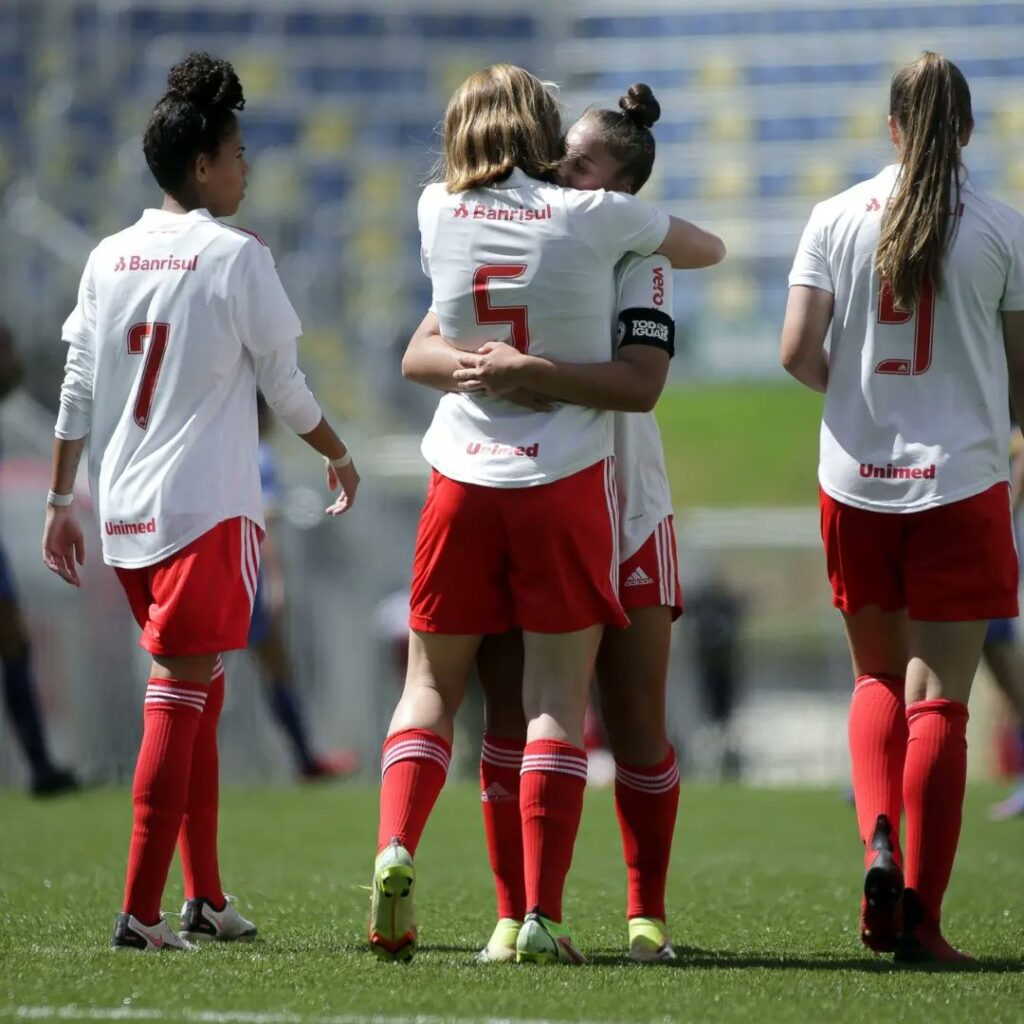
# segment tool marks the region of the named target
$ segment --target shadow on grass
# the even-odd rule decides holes
[[[950,964],[938,963],[913,964],[897,963],[887,957],[837,956],[826,954],[785,955],[777,956],[748,954],[727,950],[708,950],[692,947],[676,947],[678,960],[645,965],[649,967],[726,970],[744,968],[761,968],[769,970],[795,970],[824,971],[847,970],[868,973],[886,973],[909,971],[931,973],[1014,973],[1024,971],[1024,957],[995,957]],[[601,950],[588,957],[589,962],[596,965],[613,965],[630,963],[619,951]]]

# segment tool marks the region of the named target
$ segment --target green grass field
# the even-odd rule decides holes
[[[703,383],[698,387],[672,387],[664,393],[655,411],[663,436],[667,467],[678,512],[697,506],[755,506],[814,505],[817,501],[817,468],[819,427],[823,397],[793,383]]]
[[[13,794],[0,796],[0,1017],[43,1020],[174,1020],[213,1024],[364,1024],[371,1021],[536,1021],[845,1022],[849,1021],[1018,1022],[1024,1017],[1024,823],[989,824],[984,816],[993,788],[972,789],[965,819],[965,838],[945,914],[949,936],[981,958],[975,970],[951,973],[899,968],[862,950],[856,935],[858,860],[852,813],[835,792],[684,788],[669,900],[679,965],[634,966],[624,958],[624,884],[610,792],[590,792],[566,902],[578,944],[592,959],[585,968],[474,967],[471,957],[489,933],[493,913],[476,791],[458,785],[443,794],[418,859],[421,950],[412,966],[379,964],[363,946],[377,797],[372,787],[226,792],[221,823],[224,881],[259,925],[261,938],[252,945],[205,947],[193,955],[112,953],[106,946],[119,895],[129,823],[127,791],[101,791],[54,803],[34,803]],[[180,880],[175,866],[164,907],[180,907]]]

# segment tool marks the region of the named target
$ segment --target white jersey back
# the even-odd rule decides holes
[[[789,280],[790,285],[808,285],[831,291],[835,297],[829,361],[829,375],[821,433],[819,477],[822,488],[837,500],[857,507],[893,512],[912,512],[965,499],[1007,478],[1008,384],[1000,311],[1024,309],[1024,218],[1011,208],[977,193],[968,182],[963,185],[956,237],[944,261],[943,285],[939,294],[924,293],[914,314],[895,307],[889,288],[880,288],[874,264],[883,212],[900,170],[893,165],[874,177],[816,206],[802,237]]]
[[[624,562],[639,550],[661,522],[673,512],[660,432],[653,412],[614,414],[614,444],[616,480],[620,506],[619,527],[619,545],[620,561]],[[673,308],[673,286],[671,263],[663,256],[638,257],[625,256],[616,269],[616,316],[628,310],[655,310],[671,315]]]
[[[545,184],[516,170],[500,185],[450,196],[441,183],[426,187],[418,203],[423,265],[433,284],[432,310],[438,315],[443,336],[462,349],[474,349],[490,338],[508,339],[523,351],[564,361],[597,362],[609,360],[608,330],[615,310],[613,268],[628,251],[648,255],[664,241],[669,217],[630,195],[602,191],[582,192]],[[547,483],[572,474],[612,454],[612,414],[567,404],[549,413],[537,413],[500,399],[451,393],[442,398],[422,446],[425,459],[442,474],[460,481],[500,487],[521,487]]]
[[[220,223],[203,209],[183,215],[149,209],[136,224],[100,242],[89,258],[81,283],[77,307],[63,326],[63,337],[71,347],[69,362],[81,356],[93,376],[89,471],[92,490],[99,514],[104,559],[115,566],[136,567],[158,563],[225,519],[243,515],[263,527],[256,416],[254,360],[285,342],[293,345],[302,327],[278,279],[269,250],[256,236]]]

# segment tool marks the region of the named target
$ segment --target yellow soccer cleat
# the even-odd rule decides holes
[[[521,921],[510,918],[500,918],[487,944],[476,956],[476,962],[481,964],[514,962],[516,958],[516,944],[518,935],[522,925]]]
[[[529,913],[519,931],[516,942],[516,963],[551,964],[555,963],[576,964],[586,963],[585,957],[576,949],[567,928],[536,913]]]
[[[393,838],[391,843],[380,852],[375,860],[369,928],[369,940],[371,948],[380,959],[392,961],[409,962],[414,955],[417,938],[413,901],[415,882],[415,871],[411,854]]]
[[[631,960],[642,963],[675,961],[677,957],[671,943],[666,924],[654,918],[636,917],[628,920],[629,938],[629,956]]]

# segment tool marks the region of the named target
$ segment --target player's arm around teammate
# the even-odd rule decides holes
[[[607,413],[563,403],[547,413],[534,413],[492,396],[459,393],[444,395],[422,446],[435,471],[421,519],[413,581],[409,675],[384,752],[380,854],[376,872],[373,944],[386,955],[408,955],[416,936],[411,927],[401,931],[382,916],[392,873],[401,894],[411,893],[411,853],[443,778],[451,720],[482,635],[524,628],[523,702],[528,723],[521,792],[528,919],[517,941],[522,959],[577,959],[561,922],[562,892],[578,825],[586,767],[581,742],[587,690],[603,625],[626,623],[618,601],[612,423]],[[699,233],[624,193],[566,191],[549,183],[563,152],[557,107],[542,83],[520,69],[499,65],[473,75],[455,92],[445,117],[446,181],[426,187],[419,204],[422,253],[443,335],[458,348],[473,351],[507,323],[518,348],[572,362],[607,362],[614,266],[628,251],[646,256],[683,235],[691,248],[671,259],[688,259],[700,245]],[[413,771],[398,765],[430,756],[443,771],[407,790],[401,780]],[[400,840],[395,855],[384,849],[390,835]],[[417,803],[424,808],[412,819],[406,808]]]
[[[153,660],[145,697],[143,738],[133,786],[133,825],[123,907],[115,922],[113,946],[146,950],[187,947],[192,939],[247,939],[256,929],[224,899],[217,854],[218,783],[216,729],[223,698],[222,652],[245,647],[258,568],[263,517],[257,457],[256,385],[283,421],[328,460],[328,480],[343,492],[328,511],[338,515],[350,506],[359,481],[350,455],[322,413],[295,362],[300,326],[262,239],[217,220],[235,213],[244,197],[247,169],[237,111],[244,107],[243,88],[229,63],[194,53],[170,70],[167,92],[153,110],[143,144],[148,165],[164,195],[162,208],[147,210],[136,224],[102,241],[88,259],[75,309],[62,328],[68,349],[43,537],[43,562],[75,587],[85,557],[83,532],[74,510],[73,489],[79,461],[89,437],[91,488],[99,515],[104,560],[114,566]],[[187,896],[178,935],[158,909],[178,834]]]
[[[861,931],[864,944],[908,961],[965,959],[940,934],[940,912],[958,844],[966,773],[966,709],[988,619],[1017,615],[1017,561],[1010,518],[1005,447],[1009,431],[1006,397],[1008,383],[1018,412],[1024,396],[1020,328],[1024,299],[1024,217],[976,191],[963,169],[960,156],[973,128],[969,87],[959,69],[938,54],[926,53],[893,76],[888,129],[899,163],[815,207],[797,251],[782,338],[782,364],[806,386],[825,393],[819,470],[823,538],[835,605],[843,612],[856,680],[849,721],[854,791],[866,865]],[[907,820],[904,863],[898,839],[904,804]],[[831,324],[831,342],[827,357],[823,345]]]
[[[616,475],[620,509],[619,599],[632,618],[628,628],[606,628],[596,663],[605,722],[617,764],[616,801],[629,877],[630,956],[641,960],[673,958],[665,921],[664,890],[678,795],[678,770],[665,731],[664,703],[671,620],[681,610],[667,479],[656,423],[649,414],[615,416]],[[485,732],[481,761],[482,808],[497,896],[498,924],[480,958],[486,961],[510,960],[525,904],[519,806],[519,774],[526,734],[518,681],[523,656],[516,635],[486,636],[478,652],[477,668],[485,694]],[[663,387],[674,345],[671,268],[665,256],[625,257],[616,269],[617,319],[614,348],[617,363],[572,364],[522,355],[506,344],[497,350],[543,368],[549,397],[610,409],[650,409]],[[567,187],[637,192],[647,180],[654,160],[654,140],[650,130],[660,110],[648,86],[634,85],[620,101],[620,111],[589,111],[567,133],[568,153],[559,170],[558,182]],[[429,314],[411,340],[402,367],[406,378],[443,390],[451,390],[461,354],[441,337],[436,315]]]

